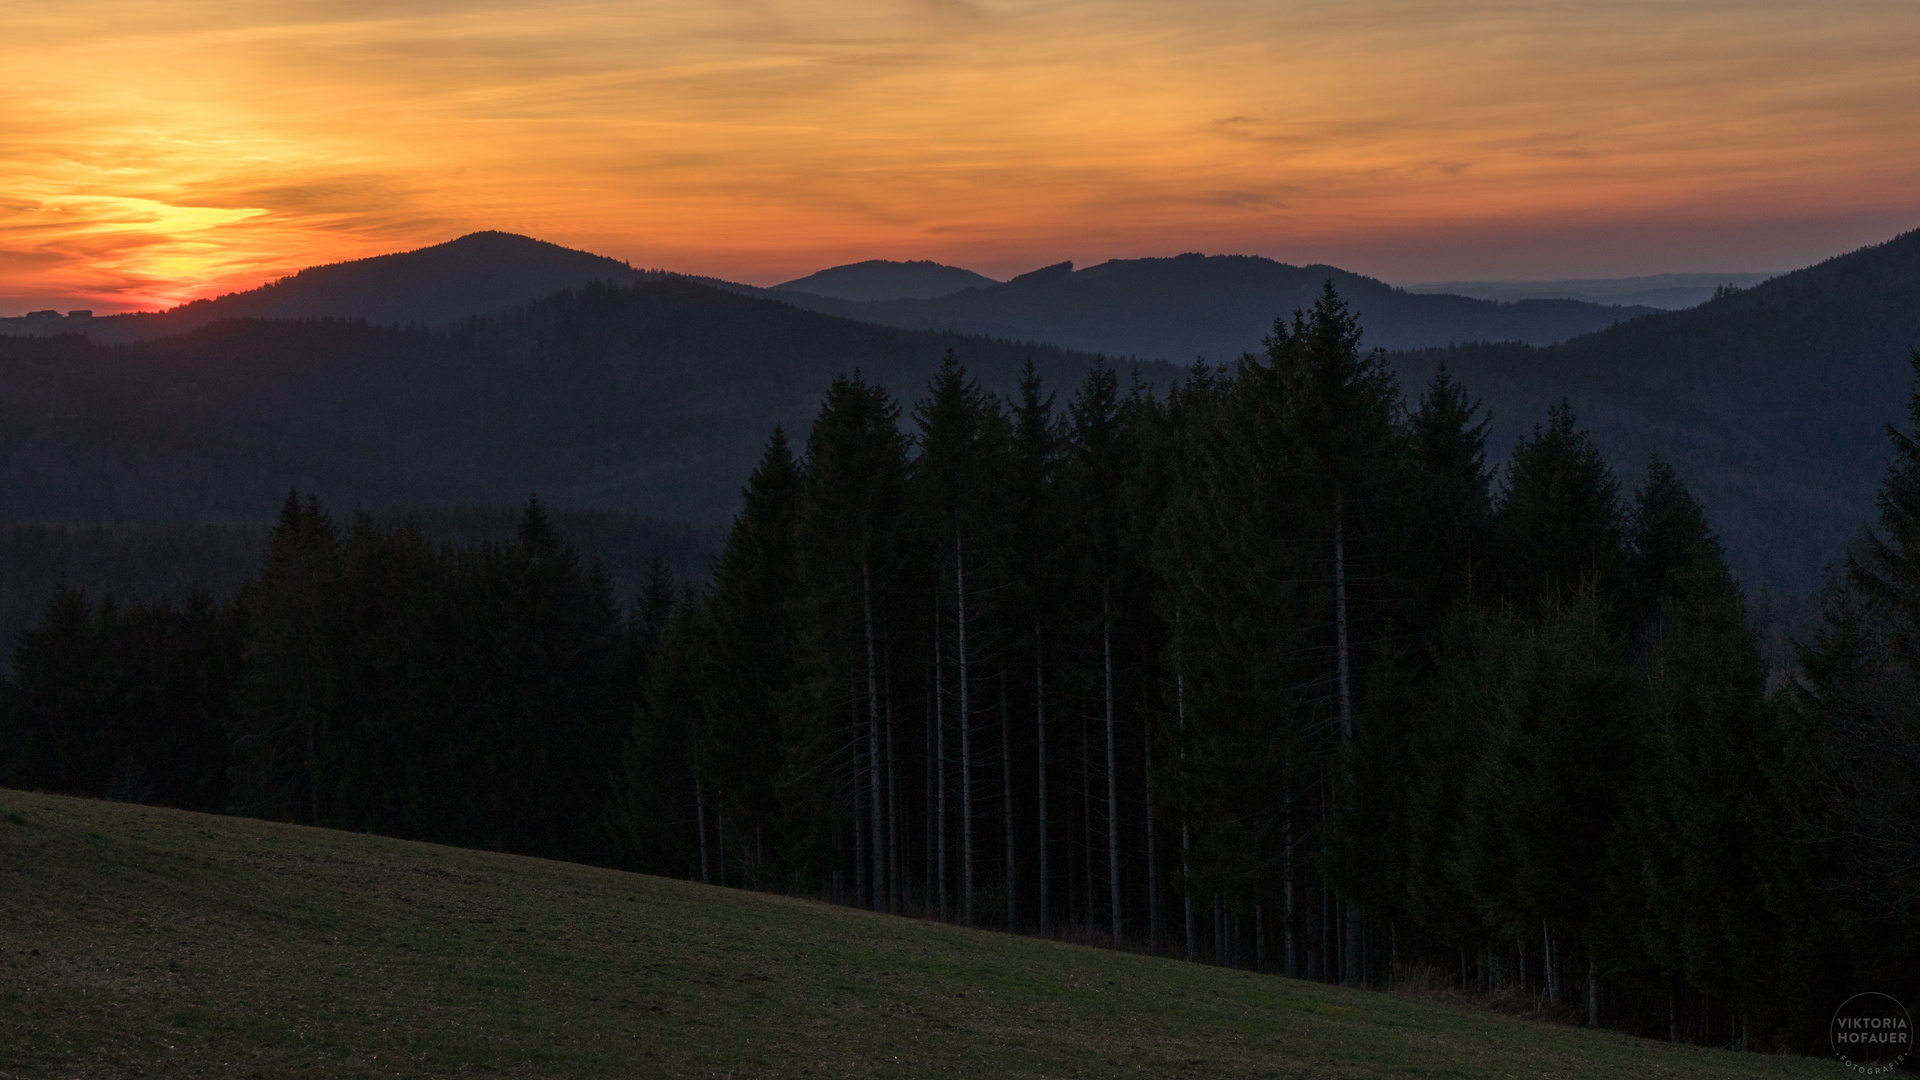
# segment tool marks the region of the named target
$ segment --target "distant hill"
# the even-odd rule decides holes
[[[439,333],[334,321],[227,320],[156,341],[103,348],[78,337],[0,338],[0,521],[68,523],[258,521],[272,515],[292,484],[340,509],[445,503],[516,504],[534,492],[558,506],[598,507],[704,523],[726,518],[771,429],[779,423],[801,442],[831,378],[857,368],[908,403],[922,393],[942,355],[952,348],[990,390],[1012,391],[1023,361],[1032,358],[1050,386],[1069,394],[1092,358],[1056,348],[861,324],[671,278],[561,292],[510,315]]]
[[[1580,279],[1525,281],[1451,281],[1402,284],[1405,291],[1424,294],[1443,293],[1506,302],[1530,299],[1570,299],[1606,305],[1637,305],[1673,311],[1707,302],[1721,287],[1747,288],[1779,275],[1774,272],[1666,274],[1610,279]]]
[[[776,291],[802,292],[838,299],[863,302],[903,299],[932,299],[972,288],[992,287],[1000,282],[968,270],[924,260],[902,262],[876,259],[831,268],[772,287]]]
[[[489,231],[470,234],[449,242],[413,251],[309,268],[257,289],[194,302],[164,312],[81,318],[0,319],[0,334],[46,336],[62,332],[81,332],[97,343],[125,342],[182,333],[221,319],[294,319],[328,317],[362,319],[375,324],[443,326],[471,317],[502,314],[566,288],[577,288],[595,280],[622,284],[647,276],[623,262],[513,234]]]
[[[1197,356],[1226,361],[1258,348],[1276,315],[1309,304],[1327,279],[1364,315],[1369,345],[1398,350],[1476,341],[1558,342],[1655,309],[1561,300],[1526,300],[1504,303],[1458,296],[1418,295],[1330,266],[1296,267],[1257,257],[1185,255],[1173,258],[1112,261],[1078,271],[1064,262],[1000,283],[962,269],[926,262],[873,261],[830,269],[769,290],[712,279],[697,279],[728,290],[868,323],[1045,343],[1075,350],[1185,364]],[[442,327],[476,316],[502,315],[566,287],[576,289],[596,280],[620,285],[660,275],[611,259],[504,232],[481,232],[420,250],[316,267],[254,290],[190,303],[166,312],[109,316],[0,319],[0,334],[49,336],[76,331],[101,344],[153,339],[188,331],[224,318],[288,319],[330,317],[384,324]]]
[[[1276,315],[1309,305],[1328,279],[1364,317],[1368,346],[1402,349],[1478,341],[1558,342],[1654,311],[1650,308],[1604,306],[1566,300],[1530,300],[1502,303],[1464,297],[1412,294],[1373,279],[1324,265],[1298,267],[1255,256],[1187,256],[1111,261],[1075,272],[1071,263],[1056,264],[1000,284],[929,299],[855,301],[712,282],[723,287],[786,300],[800,306],[881,325],[981,334],[1017,341],[1041,341],[1091,353],[1189,363],[1196,355],[1223,362],[1258,349]]]
[[[1920,230],[1683,310],[1644,317],[1551,348],[1465,346],[1404,354],[1395,358],[1411,394],[1441,361],[1492,408],[1492,448],[1499,456],[1565,395],[1630,488],[1654,451],[1670,461],[1709,510],[1748,586],[1766,585],[1777,592],[1802,592],[1817,586],[1822,565],[1835,561],[1874,513],[1873,498],[1889,455],[1885,424],[1906,425],[1910,347],[1920,346]]]

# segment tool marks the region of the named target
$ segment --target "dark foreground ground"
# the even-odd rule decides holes
[[[1681,1047],[1379,993],[1363,992],[554,862],[169,810],[0,791],[0,1077],[260,1076],[1115,1077],[1398,1077],[1711,1078],[1851,1075],[1833,1063]]]

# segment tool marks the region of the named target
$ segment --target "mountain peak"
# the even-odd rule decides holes
[[[774,291],[803,293],[856,302],[912,299],[921,300],[938,298],[972,288],[982,288],[1000,284],[995,280],[965,269],[926,260],[898,261],[875,259],[825,269],[804,277],[773,286]]]

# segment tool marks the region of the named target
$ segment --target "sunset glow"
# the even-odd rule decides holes
[[[1003,277],[1045,263],[1206,250],[1330,262],[1392,280],[1590,276],[1704,270],[1786,269],[1920,225],[1920,7],[1909,0],[1628,2],[1367,0],[1352,3],[943,0],[669,3],[289,2],[247,5],[83,0],[0,12],[9,102],[0,119],[0,316],[39,306],[154,307],[257,284],[304,266],[421,246],[478,229],[506,229],[652,266],[767,283],[864,257],[932,258]]]

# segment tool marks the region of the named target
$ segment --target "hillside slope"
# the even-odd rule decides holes
[[[0,319],[0,334],[47,334],[77,331],[102,344],[157,338],[186,332],[222,319],[302,319],[328,317],[365,320],[375,324],[442,326],[474,316],[498,315],[565,289],[582,287],[589,282],[628,283],[646,276],[623,262],[510,233],[486,231],[417,250],[309,268],[256,289],[192,302],[165,312],[53,320]]]
[[[1070,262],[1044,268],[999,285],[962,291],[933,299],[857,302],[803,294],[777,293],[797,305],[882,325],[982,334],[1010,340],[1047,342],[1076,350],[1189,364],[1195,356],[1229,362],[1246,352],[1258,351],[1276,316],[1310,306],[1327,280],[1362,314],[1368,347],[1407,349],[1473,341],[1515,341],[1544,344],[1565,340],[1654,310],[1649,308],[1603,306],[1569,300],[1527,300],[1507,304],[1456,296],[1409,294],[1375,279],[1324,265],[1298,267],[1255,256],[1186,256],[1111,261],[1076,271]]]
[[[1637,482],[1651,453],[1668,459],[1708,510],[1750,587],[1763,582],[1777,592],[1804,592],[1817,586],[1822,565],[1834,562],[1874,514],[1873,498],[1889,455],[1886,424],[1909,425],[1905,413],[1911,382],[1910,349],[1920,345],[1920,230],[1687,309],[1645,317],[1550,348],[1467,346],[1407,354],[1394,358],[1410,391],[1421,386],[1441,361],[1487,403],[1495,420],[1489,449],[1501,458],[1553,403],[1566,396],[1627,485]]]
[[[699,1076],[1200,1076],[1714,1078],[1849,1075],[1831,1063],[1681,1047],[1394,997],[579,866],[178,811],[0,791],[0,1040],[11,1076],[131,1076],[173,1071],[195,1076],[372,1075]]]
[[[227,321],[157,341],[101,348],[74,336],[45,339],[0,338],[0,520],[61,522],[258,521],[272,515],[291,485],[340,508],[465,503],[517,505],[534,492],[549,502],[708,522],[727,517],[772,428],[779,423],[800,443],[832,378],[858,369],[908,403],[921,394],[944,353],[952,348],[989,390],[1012,391],[1023,361],[1032,359],[1050,387],[1068,397],[1092,358],[1058,349],[860,324],[671,278],[557,294],[506,318],[476,321],[453,333],[428,333],[337,322]]]

